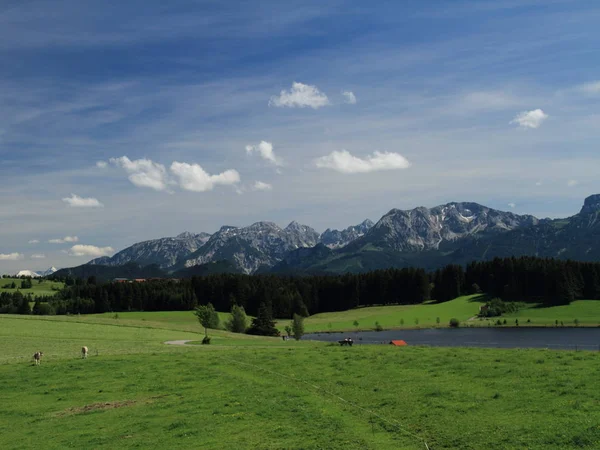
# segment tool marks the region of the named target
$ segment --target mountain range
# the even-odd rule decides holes
[[[13,275],[18,278],[22,277],[22,276],[35,278],[48,276],[53,275],[56,271],[57,273],[58,269],[54,267],[51,267],[45,271],[37,272],[29,270],[22,270],[17,273],[18,274]]]
[[[134,262],[142,267],[153,263],[166,273],[211,273],[222,269],[227,272],[256,273],[331,273],[360,272],[391,267],[417,266],[432,270],[451,263],[461,264],[498,257],[525,255],[594,261],[600,260],[600,194],[588,197],[579,213],[566,219],[538,219],[530,215],[521,215],[497,210],[471,202],[453,202],[431,208],[419,207],[409,210],[392,209],[375,223],[368,220],[340,231],[328,229],[321,235],[310,227],[293,222],[283,229],[271,222],[258,222],[246,227],[224,226],[214,234],[202,233],[183,233],[175,237],[164,238],[137,243],[112,256],[92,260],[87,264],[115,267]]]

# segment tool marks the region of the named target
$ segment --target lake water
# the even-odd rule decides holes
[[[453,329],[449,328],[431,329],[353,332],[337,333],[318,333],[305,335],[302,339],[308,339],[331,342],[341,340],[345,338],[352,338],[355,344],[388,344],[392,340],[404,340],[409,345],[418,345],[460,347],[517,348],[539,348],[600,351],[600,328],[492,328],[461,328]]]

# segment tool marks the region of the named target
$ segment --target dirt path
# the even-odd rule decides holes
[[[175,340],[171,341],[165,341],[164,344],[171,345],[175,345],[184,346],[188,345],[188,342],[193,342],[193,340]]]

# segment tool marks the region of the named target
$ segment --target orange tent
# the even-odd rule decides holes
[[[405,346],[408,344],[403,340],[393,340],[389,343],[395,346]]]

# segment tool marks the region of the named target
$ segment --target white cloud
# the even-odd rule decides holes
[[[69,256],[86,256],[95,257],[108,256],[114,253],[114,249],[110,246],[104,247],[99,247],[91,245],[83,245],[79,244],[73,246],[69,251]]]
[[[198,164],[181,163],[176,161],[171,164],[170,170],[175,176],[179,178],[179,186],[185,190],[197,192],[203,192],[212,190],[217,185],[232,185],[240,182],[240,174],[235,170],[230,169],[217,175],[210,175]]]
[[[147,187],[159,191],[167,190],[168,180],[167,171],[163,165],[154,162],[148,159],[140,159],[132,161],[126,156],[118,158],[110,158],[110,163],[122,168],[129,174],[129,180],[135,185],[139,187]]]
[[[567,186],[569,187],[573,187],[579,184],[580,183],[576,180],[570,180],[567,182]]]
[[[345,174],[364,173],[387,170],[405,169],[411,166],[410,162],[404,157],[398,153],[384,152],[375,152],[364,159],[359,158],[351,154],[345,150],[340,151],[334,151],[330,154],[319,158],[315,160],[315,167],[331,169]]]
[[[253,190],[258,191],[267,191],[272,190],[272,186],[271,184],[260,181],[256,181],[253,186]]]
[[[68,197],[61,199],[71,207],[89,208],[100,207],[105,206],[95,198],[83,198],[71,193],[71,197]]]
[[[350,104],[355,104],[358,102],[354,93],[350,91],[344,91],[342,93],[345,98],[345,103]]]
[[[587,94],[591,94],[592,95],[596,94],[600,94],[600,81],[596,81],[594,82],[586,83],[579,86],[579,90]]]
[[[20,253],[16,253],[4,254],[0,253],[0,261],[15,261],[20,260],[24,258],[24,255]]]
[[[106,168],[108,166],[107,162],[103,161],[100,161],[96,162],[96,167],[102,169]]]
[[[540,109],[537,109],[529,111],[525,111],[518,114],[515,117],[510,123],[513,124],[513,123],[517,124],[522,128],[530,128],[535,129],[539,127],[549,116]]]
[[[55,244],[74,243],[79,241],[79,238],[76,236],[65,236],[67,237],[52,239],[48,240],[48,243]]]
[[[282,90],[279,96],[272,96],[269,102],[269,106],[282,107],[301,107],[299,108],[309,107],[316,109],[330,104],[328,97],[324,93],[320,92],[316,86],[302,84],[304,83],[294,82],[290,91]]]
[[[31,257],[31,259],[43,259],[47,257],[43,254],[32,254]]]
[[[543,185],[542,181],[538,181],[534,184],[537,186],[541,186]]]
[[[516,204],[512,202],[511,202],[507,204],[509,207],[514,209],[516,206]]]
[[[247,153],[251,154],[255,152],[259,153],[262,158],[278,166],[282,166],[283,162],[280,158],[276,156],[273,150],[273,144],[269,142],[265,141],[261,141],[258,145],[247,145],[245,148]]]
[[[30,244],[38,244],[40,241],[37,239],[33,239],[27,242]]]

